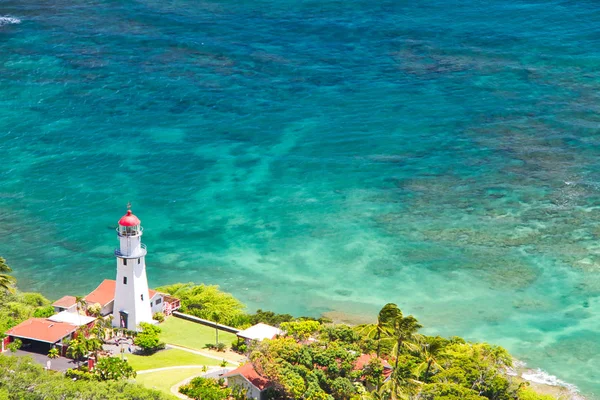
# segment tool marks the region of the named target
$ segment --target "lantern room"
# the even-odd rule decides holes
[[[127,213],[119,220],[118,225],[118,232],[119,236],[136,236],[142,233],[141,221],[132,213],[131,209],[128,209]]]

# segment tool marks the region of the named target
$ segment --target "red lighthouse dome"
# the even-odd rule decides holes
[[[128,227],[137,226],[141,223],[139,219],[134,215],[130,209],[129,209],[126,214],[122,217],[121,218],[118,223],[121,226]]]

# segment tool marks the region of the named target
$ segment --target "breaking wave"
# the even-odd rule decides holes
[[[12,24],[20,24],[21,22],[21,20],[17,18],[5,16],[0,16],[0,26]]]
[[[580,395],[578,388],[574,385],[565,382],[553,375],[551,375],[544,371],[540,369],[531,369],[522,373],[521,377],[526,380],[532,382],[551,386],[555,386],[564,387],[568,389],[571,394],[571,400],[584,400],[585,398]]]

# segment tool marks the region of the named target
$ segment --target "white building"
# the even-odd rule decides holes
[[[283,331],[281,329],[263,323],[259,323],[237,333],[238,338],[243,338],[248,346],[254,341],[261,341],[267,339],[274,339],[275,337],[283,334]]]
[[[115,252],[117,263],[116,285],[114,293],[113,320],[113,326],[134,330],[138,328],[141,322],[153,323],[151,301],[148,288],[145,259],[146,253],[146,247],[141,241],[143,231],[140,220],[128,209],[127,213],[119,221],[117,230],[120,246]]]

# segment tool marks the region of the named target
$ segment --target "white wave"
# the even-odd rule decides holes
[[[521,377],[526,380],[532,382],[551,386],[555,386],[567,388],[572,394],[571,399],[574,400],[584,400],[584,398],[579,395],[579,391],[576,386],[563,381],[553,375],[551,375],[544,371],[540,369],[534,370],[528,370],[522,373]]]
[[[20,24],[21,22],[21,20],[17,18],[6,16],[0,16],[0,26],[11,24]]]

